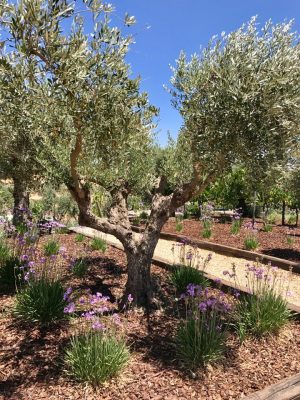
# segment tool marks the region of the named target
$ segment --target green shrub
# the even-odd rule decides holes
[[[180,217],[176,217],[175,226],[176,232],[181,232],[183,228],[182,218]]]
[[[190,266],[183,265],[179,264],[181,265],[176,265],[172,271],[170,278],[171,283],[174,285],[178,294],[185,293],[186,289],[189,284],[196,284],[205,287],[209,286],[209,280],[205,278],[203,272],[197,269]]]
[[[244,241],[244,245],[246,249],[251,251],[252,250],[256,250],[259,245],[258,239],[256,235],[251,233],[249,235],[248,233]]]
[[[203,229],[202,233],[202,237],[208,239],[212,236],[212,221],[209,219],[206,218],[202,220]]]
[[[85,382],[94,385],[98,385],[104,382],[108,379],[118,374],[128,361],[129,359],[129,351],[125,343],[124,339],[118,339],[112,336],[107,335],[100,331],[91,331],[83,335],[73,337],[69,347],[66,352],[66,356],[65,360],[69,370],[69,373],[79,381]]]
[[[244,340],[244,338],[250,334],[255,336],[260,337],[266,334],[273,334],[278,332],[280,328],[286,324],[291,315],[287,307],[287,302],[273,290],[269,290],[264,293],[259,295],[251,294],[241,294],[237,307],[237,328],[240,340]]]
[[[264,224],[262,230],[265,232],[272,232],[273,228],[271,224],[265,223]]]
[[[293,246],[295,240],[294,239],[292,236],[287,234],[286,237],[287,244],[290,246]]]
[[[269,214],[266,218],[266,220],[268,224],[272,224],[272,225],[276,224],[278,218],[280,218],[280,217],[277,213],[273,212]]]
[[[140,220],[147,220],[148,219],[148,215],[147,212],[143,211],[142,211],[139,216]]]
[[[82,258],[81,258],[77,260],[76,260],[72,268],[72,271],[75,276],[79,278],[81,278],[85,276],[87,272],[88,268],[88,266],[86,260]]]
[[[91,246],[92,250],[96,250],[101,251],[104,253],[105,252],[107,248],[107,244],[104,239],[98,238],[93,238],[91,242]]]
[[[45,256],[49,257],[49,256],[53,255],[57,255],[59,251],[60,247],[60,245],[58,241],[54,239],[50,239],[44,246],[44,252]]]
[[[67,304],[64,298],[64,290],[62,284],[58,281],[43,278],[38,280],[34,279],[28,282],[28,286],[20,291],[17,295],[16,300],[16,307],[15,312],[17,316],[26,321],[39,323],[43,325],[58,321],[65,317],[64,310]]]
[[[6,286],[11,289],[12,288],[16,287],[16,285],[22,283],[23,279],[23,275],[22,275],[20,267],[21,267],[21,263],[18,257],[10,256],[4,260],[1,264],[0,269],[0,283]]]
[[[288,217],[287,221],[288,225],[295,225],[296,223],[296,215],[294,214],[290,214]]]
[[[193,369],[219,359],[222,355],[225,347],[226,333],[225,314],[229,311],[229,307],[221,296],[210,295],[207,290],[203,290],[202,286],[193,285],[189,285],[185,296],[186,312],[185,320],[179,326],[175,339],[177,356],[188,368]]]
[[[0,268],[3,265],[10,256],[10,249],[5,240],[1,239],[0,240]]]
[[[84,241],[85,240],[85,236],[83,234],[79,233],[75,236],[75,241],[79,243]]]
[[[241,226],[242,222],[241,219],[234,219],[232,222],[230,231],[231,233],[231,234],[235,235],[239,234],[240,230],[241,230]]]

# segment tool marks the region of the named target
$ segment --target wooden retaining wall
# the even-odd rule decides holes
[[[197,239],[191,239],[187,237],[176,234],[162,232],[159,237],[162,239],[180,242],[186,241],[190,244],[198,246],[200,248],[212,251],[221,254],[229,256],[238,257],[253,261],[258,261],[265,264],[272,263],[272,265],[276,266],[285,270],[289,270],[292,268],[293,272],[300,274],[300,263],[295,262],[279,258],[245,250],[201,240]],[[132,226],[132,230],[136,232],[142,233],[143,229],[136,226]]]

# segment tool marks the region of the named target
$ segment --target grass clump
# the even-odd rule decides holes
[[[88,270],[88,266],[87,261],[83,258],[78,258],[74,263],[72,267],[72,271],[75,276],[79,278],[81,278],[85,276]]]
[[[85,236],[83,234],[79,233],[75,236],[75,241],[79,243],[83,242],[85,240]]]
[[[183,226],[182,217],[176,217],[175,224],[175,228],[176,232],[181,232],[183,230]]]
[[[64,310],[67,303],[64,298],[64,290],[62,284],[58,281],[48,279],[43,277],[43,278],[37,280],[33,279],[29,281],[27,286],[18,293],[16,297],[16,306],[15,311],[16,315],[25,321],[38,323],[45,325],[61,320],[65,317]]]
[[[44,246],[44,255],[48,257],[49,257],[52,255],[57,255],[59,251],[60,247],[60,245],[58,241],[54,239],[50,239]]]
[[[247,234],[246,238],[244,240],[244,245],[246,249],[252,251],[258,248],[259,244],[258,238],[257,238],[256,234],[249,233],[251,234]]]
[[[203,230],[202,233],[202,237],[206,239],[209,239],[212,235],[212,223],[211,219],[207,218],[204,218],[202,221]]]
[[[104,332],[95,330],[73,337],[69,347],[66,352],[65,360],[70,374],[79,381],[91,384],[95,386],[99,385],[120,372],[127,363],[129,359],[129,351],[124,339],[105,334]]]
[[[170,279],[171,283],[175,286],[177,294],[185,293],[186,289],[189,284],[201,285],[203,287],[208,287],[210,283],[208,279],[206,279],[202,271],[190,266],[180,264],[175,266],[171,274]]]
[[[184,298],[186,306],[186,314],[185,318],[179,326],[175,339],[177,357],[189,368],[193,370],[210,362],[218,360],[222,355],[225,349],[226,331],[226,314],[230,308],[223,298],[223,294],[216,296],[209,294],[208,290],[196,285],[189,285]]]
[[[102,251],[103,254],[105,252],[107,248],[107,244],[104,239],[98,238],[93,238],[90,245],[92,249],[92,250],[97,251],[95,250]]]
[[[247,336],[252,335],[256,337],[261,337],[267,334],[276,334],[288,321],[291,316],[291,314],[288,308],[286,299],[282,296],[283,288],[286,282],[281,281],[281,277],[276,267],[268,266],[257,265],[249,265],[246,272],[247,286],[249,289],[249,293],[244,293],[239,295],[236,307],[236,324],[238,335],[242,342]]]

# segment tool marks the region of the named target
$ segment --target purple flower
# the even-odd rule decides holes
[[[102,330],[102,332],[105,328],[105,326],[99,322],[97,320],[96,322],[92,324],[92,329],[97,330]]]
[[[30,268],[34,266],[35,264],[35,262],[34,261],[30,261],[28,264],[29,269]]]
[[[205,312],[207,309],[207,304],[205,302],[201,302],[199,305],[199,309],[201,312]]]
[[[221,284],[222,282],[220,278],[216,278],[215,280],[214,278],[214,282],[217,284]]]
[[[75,305],[72,301],[72,303],[70,303],[64,308],[64,312],[69,314],[74,312],[75,310]]]
[[[68,288],[67,288],[66,292],[64,294],[63,299],[66,300],[70,297],[69,296],[72,292],[72,288],[70,287]]]
[[[132,303],[133,301],[133,297],[130,293],[128,296],[128,299],[127,299],[129,303]]]
[[[21,255],[20,259],[23,261],[28,261],[28,255],[26,254],[22,255]]]

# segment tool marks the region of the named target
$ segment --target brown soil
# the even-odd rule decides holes
[[[251,393],[284,378],[300,372],[300,324],[294,321],[282,331],[278,337],[269,337],[260,341],[256,340],[247,340],[241,346],[233,335],[228,336],[227,351],[223,360],[200,371],[195,376],[174,359],[173,335],[179,320],[170,305],[175,296],[168,279],[168,272],[160,267],[153,265],[152,270],[154,278],[160,288],[159,295],[166,305],[165,309],[153,313],[148,321],[144,314],[138,311],[129,313],[128,332],[128,340],[131,346],[132,356],[131,361],[119,378],[110,382],[96,390],[73,382],[64,371],[63,352],[71,333],[67,323],[59,325],[47,330],[20,325],[11,315],[14,299],[11,295],[1,295],[0,320],[1,325],[0,340],[0,400],[78,399],[135,400],[161,399],[175,400],[179,399],[216,400],[239,399],[242,395]],[[89,253],[90,268],[87,278],[83,280],[73,278],[67,268],[64,272],[63,280],[65,285],[75,288],[87,288],[117,297],[121,295],[126,280],[125,259],[123,251],[109,247],[104,255],[98,252]],[[74,235],[60,235],[60,241],[75,258],[85,253],[85,246],[74,242]]]
[[[259,247],[254,251],[264,254],[297,262],[300,262],[300,228],[297,228],[285,226],[273,226],[272,232],[266,232],[262,231],[263,223],[259,221],[256,223],[258,230],[257,235],[259,243]],[[198,220],[183,220],[183,228],[181,232],[176,232],[175,218],[171,218],[163,227],[163,232],[174,233],[188,237],[221,244],[242,249],[245,249],[244,241],[248,231],[247,229],[242,227],[239,234],[234,235],[230,232],[231,226],[230,222],[225,224],[216,221],[213,225],[211,238],[207,239],[203,239],[202,234],[203,230],[201,222]],[[289,245],[287,241],[287,236],[291,238],[294,244]]]

